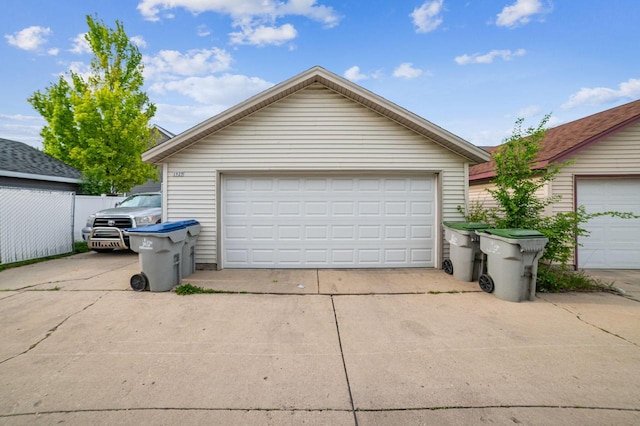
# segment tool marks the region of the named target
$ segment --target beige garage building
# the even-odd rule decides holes
[[[204,226],[197,247],[197,264],[207,268],[322,268],[439,267],[447,250],[440,224],[443,220],[461,220],[457,207],[465,205],[468,194],[468,166],[489,160],[487,153],[455,135],[371,92],[320,67],[314,67],[255,96],[143,153],[143,160],[164,166],[164,217],[170,221],[195,218]]]

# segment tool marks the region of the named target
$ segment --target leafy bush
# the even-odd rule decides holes
[[[575,291],[598,291],[609,290],[611,286],[607,286],[599,281],[595,280],[582,272],[570,270],[565,267],[559,266],[540,265],[538,270],[537,279],[537,291],[542,292],[553,293]]]

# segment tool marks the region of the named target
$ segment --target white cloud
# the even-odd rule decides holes
[[[42,117],[28,116],[17,114],[12,115],[4,114],[0,114],[0,134],[4,138],[11,140],[22,142],[37,148],[42,148],[42,141],[40,134],[42,128],[46,123]]]
[[[361,80],[365,80],[369,78],[371,78],[367,75],[363,74],[360,72],[360,68],[357,66],[352,66],[352,67],[346,70],[343,75],[346,79],[356,82]]]
[[[242,26],[241,31],[229,33],[231,44],[252,45],[260,46],[271,45],[281,45],[297,37],[297,30],[290,24],[285,24],[279,27],[269,27],[261,25],[256,27],[246,26]]]
[[[32,51],[36,51],[47,43],[47,37],[52,34],[52,29],[38,26],[31,26],[11,35],[4,35],[9,44],[23,50]]]
[[[601,105],[616,102],[622,100],[640,98],[640,79],[630,79],[627,81],[619,84],[618,89],[614,89],[601,87],[591,88],[582,88],[576,93],[570,96],[568,101],[561,106],[564,109],[569,109],[585,105]]]
[[[232,61],[231,55],[226,50],[215,48],[209,49],[194,49],[184,53],[172,50],[161,50],[157,55],[150,57],[146,56],[142,58],[145,65],[144,74],[146,79],[173,79],[177,76],[195,76],[224,71],[228,70]]]
[[[256,77],[249,77],[242,75],[225,74],[221,76],[189,77],[182,80],[159,82],[153,83],[148,91],[160,94],[165,94],[168,92],[175,92],[193,99],[203,104],[231,106],[244,100],[272,86],[273,84]]]
[[[341,18],[331,7],[318,4],[317,0],[290,0],[286,1],[268,0],[140,0],[137,8],[144,18],[151,21],[159,21],[161,12],[165,12],[164,18],[168,17],[165,11],[180,8],[185,9],[195,14],[211,12],[228,15],[232,18],[232,26],[241,30],[230,33],[232,44],[280,45],[296,37],[297,33],[292,24],[274,25],[277,20],[286,16],[303,16],[321,23],[327,28],[337,26]],[[208,30],[200,31],[199,34],[209,35]]]
[[[303,16],[322,23],[327,28],[332,28],[338,25],[341,18],[333,9],[332,7],[320,5],[317,5],[317,0],[290,0],[287,2],[278,2],[278,16],[294,15]]]
[[[44,122],[44,121],[41,116],[34,116],[19,114],[6,114],[0,113],[0,119],[16,121],[22,122],[27,121],[40,121]]]
[[[72,40],[73,44],[70,51],[77,54],[91,53],[91,49],[89,44],[86,38],[86,33],[80,33]]]
[[[130,37],[130,41],[137,46],[137,47],[142,49],[147,47],[147,43],[145,39],[141,35],[138,35]]]
[[[59,48],[51,48],[47,50],[47,54],[53,56],[57,56],[60,50]]]
[[[416,32],[421,33],[425,33],[433,31],[441,24],[443,20],[440,14],[443,8],[443,0],[433,0],[431,1],[426,1],[418,8],[414,9],[410,15],[416,28]]]
[[[224,105],[206,105],[202,104],[190,105],[176,105],[164,103],[156,103],[156,113],[153,118],[153,121],[159,123],[169,131],[178,133],[217,114],[226,109]]]
[[[83,62],[75,61],[69,64],[69,71],[73,72],[83,79],[84,81],[88,81],[93,74],[90,65]],[[67,81],[71,82],[70,76],[67,72],[59,75],[63,76]]]
[[[414,68],[412,63],[407,62],[401,64],[394,70],[393,75],[395,77],[410,79],[417,78],[423,74],[423,70]]]
[[[211,30],[205,25],[199,25],[197,28],[197,35],[200,37],[205,37],[211,35]]]
[[[520,109],[517,113],[517,117],[520,118],[528,118],[537,116],[541,113],[541,109],[539,106],[535,105],[531,105]]]
[[[505,7],[497,16],[496,25],[512,28],[529,23],[533,15],[546,13],[540,0],[517,0],[514,4]]]
[[[495,58],[499,57],[506,61],[508,61],[518,56],[522,56],[526,54],[526,51],[523,49],[519,49],[513,52],[510,50],[493,50],[485,54],[481,54],[477,53],[472,55],[465,54],[457,57],[453,60],[460,65],[475,64],[487,64],[492,63]]]
[[[288,15],[304,16],[320,22],[329,27],[336,26],[340,18],[331,7],[316,4],[317,0],[292,0],[286,1],[264,0],[140,0],[137,8],[145,19],[152,21],[158,21],[160,11],[179,8],[183,8],[195,14],[206,12],[212,12],[229,15],[234,18],[247,17],[267,17],[273,19]]]

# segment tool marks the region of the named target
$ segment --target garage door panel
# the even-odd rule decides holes
[[[358,238],[361,240],[381,240],[381,230],[379,225],[358,225]]]
[[[430,226],[422,225],[412,225],[410,228],[410,238],[416,240],[425,240],[433,238],[432,231],[431,233],[432,228]]]
[[[411,258],[412,262],[433,262],[433,250],[423,249],[412,249],[411,252]]]
[[[362,201],[358,203],[358,214],[361,216],[379,216],[381,213],[381,203],[376,201]]]
[[[308,177],[272,177],[264,176],[257,178],[233,176],[223,179],[223,236],[223,267],[373,267],[408,266],[433,267],[434,210],[433,177],[336,177],[330,178]]]
[[[590,232],[588,236],[579,238],[578,257],[578,267],[583,268],[601,269],[605,268],[634,269],[640,265],[640,219],[624,219],[608,216],[595,218],[584,224],[584,228]],[[611,211],[640,213],[640,179],[636,178],[619,179],[609,178],[607,179],[579,179],[577,185],[577,197],[578,205],[584,205],[588,213],[593,213]]]

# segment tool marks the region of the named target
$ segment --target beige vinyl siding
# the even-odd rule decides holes
[[[169,158],[167,190],[169,200],[167,212],[168,220],[182,219],[187,216],[201,220],[204,226],[202,238],[198,244],[197,263],[217,263],[217,226],[216,173],[239,171],[272,172],[293,171],[305,172],[384,171],[394,172],[401,171],[438,174],[438,184],[445,200],[438,200],[442,214],[437,216],[439,220],[459,220],[460,216],[456,209],[457,205],[464,205],[466,181],[464,160],[450,151],[390,120],[318,84],[314,84],[204,139]],[[183,177],[175,177],[173,172],[185,172]]]
[[[216,173],[214,169],[203,167],[196,168],[188,166],[188,163],[169,163],[167,177],[165,184],[166,198],[164,202],[167,210],[163,213],[169,222],[196,218],[201,224],[202,230],[198,240],[198,249],[197,256],[203,259],[215,258],[216,254],[215,248],[216,244]],[[180,175],[184,172],[184,176],[177,176],[173,173]]]
[[[487,190],[488,189],[495,189],[495,185],[491,183],[485,183],[483,184],[470,184],[469,189],[469,206],[474,203],[479,202],[486,209],[497,207],[497,204],[495,200]]]
[[[553,206],[553,212],[566,212],[574,210],[574,176],[621,175],[640,175],[640,124],[635,124],[581,151],[572,158],[573,163],[568,165],[552,183],[552,193],[562,196],[561,201]]]
[[[497,187],[492,183],[485,183],[481,184],[470,184],[469,191],[469,203],[480,202],[485,209],[496,208],[498,205],[496,201],[488,191],[489,189],[493,190]],[[548,184],[539,188],[536,192],[536,196],[541,199],[549,197],[550,193],[550,186]],[[546,209],[546,214],[551,214],[551,209],[550,207]]]

